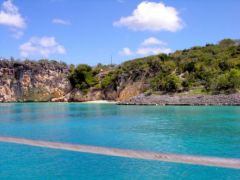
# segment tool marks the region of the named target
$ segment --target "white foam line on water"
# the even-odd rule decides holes
[[[33,140],[20,138],[8,137],[4,137],[0,136],[0,142],[8,143],[12,143],[33,146],[47,148],[64,150],[77,152],[97,154],[110,156],[125,157],[130,158],[150,160],[170,162],[177,163],[191,164],[196,165],[210,166],[228,168],[240,169],[240,159],[221,158],[215,157],[194,156],[186,155],[168,154],[152,152],[137,151],[133,150],[122,149],[102,147],[94,146],[80,145],[63,143],[43,141]]]

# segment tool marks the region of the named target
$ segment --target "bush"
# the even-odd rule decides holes
[[[182,84],[181,84],[183,87],[185,91],[189,90],[190,86],[190,82],[186,80],[182,81]]]
[[[111,72],[108,74],[102,79],[101,84],[101,88],[103,89],[107,88],[111,86],[116,86],[114,85],[118,82],[116,82],[117,74],[113,72]]]
[[[228,70],[234,67],[234,62],[229,60],[223,60],[219,62],[219,66],[222,71]]]
[[[195,71],[195,62],[190,62],[186,63],[184,67],[184,71],[188,71],[190,73]]]
[[[235,45],[236,43],[234,40],[230,39],[223,39],[223,40],[219,42],[220,47],[227,48]]]
[[[178,91],[181,87],[181,81],[178,76],[174,75],[176,74],[171,74],[166,76],[162,74],[161,74],[157,76],[152,79],[150,83],[152,89],[156,91],[157,91],[161,90],[159,91],[170,92],[174,92]]]
[[[73,87],[77,88],[81,90],[85,90],[96,84],[96,81],[92,73],[92,68],[90,66],[83,64],[79,65],[74,69],[75,70],[71,69],[71,73],[69,77],[69,79]]]
[[[235,69],[231,69],[229,73],[229,80],[231,84],[233,89],[236,89],[240,88],[240,70]]]
[[[212,85],[212,90],[216,92],[226,91],[227,92],[234,92],[238,89],[240,88],[240,71],[236,69],[231,69],[230,71],[226,72],[223,74],[218,76],[217,78],[213,80]]]

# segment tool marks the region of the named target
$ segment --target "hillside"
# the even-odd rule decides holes
[[[195,47],[176,52],[169,55],[163,54],[128,61],[112,69],[106,67],[108,66],[98,66],[92,70],[92,76],[88,75],[86,77],[86,82],[90,82],[88,87],[98,87],[104,91],[110,89],[115,91],[119,91],[119,95],[121,99],[121,92],[128,87],[131,92],[131,86],[137,85],[134,89],[137,91],[150,93],[153,92],[161,94],[176,93],[209,94],[232,93],[238,92],[240,85],[240,45],[239,41],[235,41],[230,39],[226,39],[219,42],[219,44],[208,44],[203,47]],[[102,79],[98,79],[94,81],[95,76],[97,69],[107,72]],[[79,86],[80,89],[86,89],[88,88]],[[77,67],[75,73],[77,75]],[[79,85],[76,81],[75,84]]]
[[[180,51],[177,51],[169,55],[163,54],[128,61],[116,66],[104,65],[100,64],[95,67],[91,67],[83,64],[76,66],[68,65],[54,61],[42,60],[37,62],[31,61],[16,61],[2,60],[0,63],[0,101],[4,102],[11,101],[82,101],[106,99],[107,100],[118,100],[123,101],[143,93],[147,95],[154,94],[170,94],[185,95],[206,94],[210,95],[215,94],[228,94],[237,93],[240,88],[240,45],[239,41],[229,39],[225,39],[216,44],[208,44],[202,48],[198,46]]]

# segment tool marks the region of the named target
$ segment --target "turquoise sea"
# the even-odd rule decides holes
[[[173,106],[169,107],[151,106],[119,106],[111,104],[45,103],[33,103],[13,104],[0,104],[0,136],[9,136],[23,138],[79,144],[158,152],[222,157],[231,158],[240,158],[240,107],[181,107]],[[166,179],[203,180],[214,179],[219,180],[223,179],[236,180],[240,180],[240,170],[163,162],[97,155],[59,150],[4,143],[0,143],[0,179],[84,179]]]

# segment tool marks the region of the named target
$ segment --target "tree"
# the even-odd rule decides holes
[[[220,41],[219,44],[221,47],[226,48],[230,47],[235,45],[236,43],[234,40],[230,39],[224,39]]]
[[[92,86],[96,84],[95,78],[93,76],[92,72],[92,68],[89,66],[85,64],[80,64],[72,71],[69,77],[71,84],[75,87],[82,90],[86,90]]]
[[[212,85],[212,90],[216,92],[226,91],[227,92],[233,92],[237,91],[240,87],[240,70],[235,69],[231,69],[231,70],[224,73],[225,74],[220,75],[215,79],[213,80]]]
[[[159,91],[160,89],[160,91],[169,92],[175,92],[179,90],[181,86],[181,81],[178,76],[174,75],[176,74],[171,74],[166,76],[162,74],[159,75],[155,77],[151,80],[150,84],[153,90]]]

